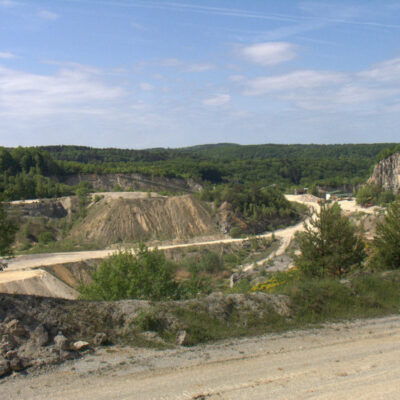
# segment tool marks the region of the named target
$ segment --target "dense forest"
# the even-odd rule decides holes
[[[338,186],[345,184],[355,185],[367,179],[378,157],[392,151],[396,145],[392,143],[331,145],[278,145],[274,144],[254,145],[227,144],[203,145],[177,149],[165,149],[159,148],[143,150],[115,149],[100,149],[78,146],[53,146],[22,148],[0,148],[0,192],[5,200],[58,196],[73,193],[77,189],[60,183],[60,177],[73,174],[90,173],[102,174],[115,173],[139,173],[147,175],[196,179],[205,183],[216,184],[225,183],[230,185],[255,183],[265,186],[274,184],[283,189],[295,186],[325,185]]]

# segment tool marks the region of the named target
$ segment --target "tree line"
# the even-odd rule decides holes
[[[74,174],[86,174],[139,173],[144,175],[174,178],[193,179],[214,185],[223,184],[250,184],[255,183],[265,186],[274,184],[282,189],[295,186],[327,185],[331,186],[356,185],[366,180],[371,172],[377,156],[385,149],[394,145],[378,143],[379,144],[317,145],[258,145],[244,146],[233,144],[205,145],[179,149],[159,149],[139,150],[117,149],[98,149],[76,146],[19,147],[14,149],[0,148],[0,192],[5,200],[51,197],[74,193],[76,189],[61,183],[64,176]]]

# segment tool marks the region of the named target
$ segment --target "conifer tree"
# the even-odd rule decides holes
[[[339,205],[336,203],[332,205],[322,205],[319,212],[314,212],[309,221],[305,223],[305,231],[298,235],[298,241],[301,253],[295,260],[296,265],[306,276],[325,277],[340,277],[349,272],[353,266],[360,266],[364,258],[364,244],[361,236],[357,231],[357,227],[351,223],[349,219],[341,214],[341,210]]]

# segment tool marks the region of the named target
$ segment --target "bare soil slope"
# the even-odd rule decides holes
[[[170,239],[174,238],[181,239],[217,233],[216,225],[210,211],[200,201],[189,195],[171,197],[156,197],[129,199],[120,197],[111,201],[106,197],[95,203],[89,208],[87,216],[83,222],[75,226],[71,233],[76,236],[83,235],[84,238],[95,241],[104,245],[121,242],[133,242],[156,239]]]

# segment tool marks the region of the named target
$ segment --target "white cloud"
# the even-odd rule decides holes
[[[42,18],[44,19],[51,20],[57,20],[59,17],[59,15],[53,12],[46,10],[40,10],[37,15]]]
[[[242,75],[231,75],[227,78],[232,82],[240,82],[244,80],[246,78]]]
[[[217,94],[213,96],[204,100],[203,99],[203,104],[207,106],[221,106],[227,104],[231,101],[231,96],[228,94]]]
[[[164,59],[159,63],[161,66],[168,67],[174,67],[179,66],[182,64],[181,61],[175,58],[166,58],[168,59]]]
[[[0,52],[0,59],[10,59],[15,58],[17,57],[13,54],[9,52]]]
[[[247,96],[266,95],[269,100],[288,103],[300,109],[325,111],[330,112],[348,112],[373,113],[391,111],[394,105],[400,102],[400,57],[379,63],[366,70],[352,73],[342,73],[331,71],[299,70],[286,74],[271,76],[266,76],[236,82],[242,87],[242,93]]]
[[[251,62],[265,66],[270,66],[282,63],[291,60],[296,57],[296,48],[293,44],[285,42],[267,42],[263,43],[260,43],[241,48],[241,53],[245,58]]]
[[[26,118],[59,114],[72,113],[80,114],[85,113],[91,114],[103,112],[106,105],[116,101],[124,95],[124,91],[118,87],[111,87],[96,79],[85,71],[63,69],[53,75],[42,75],[12,70],[0,67],[0,116]]]
[[[365,71],[360,72],[359,75],[361,78],[365,78],[372,79],[383,82],[396,81],[400,80],[400,57],[396,57],[398,58],[391,59],[377,64]]]
[[[142,84],[141,82],[139,86],[141,90],[146,91],[150,91],[154,90],[154,86],[148,83],[143,82]]]
[[[215,68],[212,64],[207,64],[193,64],[189,66],[186,70],[188,72],[202,72],[212,70]]]
[[[334,84],[337,83],[342,82],[346,79],[345,75],[334,72],[322,72],[310,70],[302,70],[283,75],[264,77],[259,77],[246,82],[246,87],[245,94],[252,95],[259,95],[274,92],[281,92],[302,89],[307,89]]]

